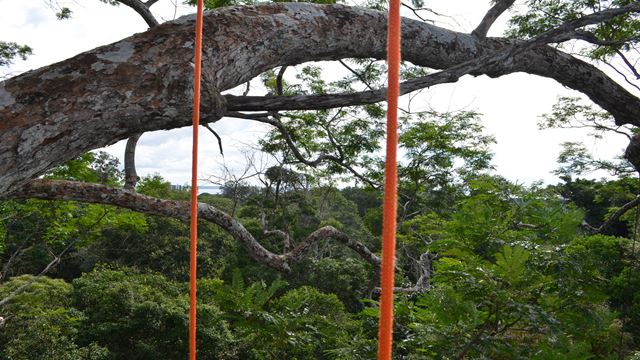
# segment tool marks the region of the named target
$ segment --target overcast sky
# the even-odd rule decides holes
[[[486,132],[495,136],[498,142],[493,148],[495,165],[498,173],[513,181],[524,183],[540,180],[551,183],[558,181],[550,172],[556,167],[555,160],[560,150],[559,144],[564,141],[585,141],[587,148],[607,158],[621,154],[627,142],[623,137],[610,137],[597,142],[585,136],[585,132],[576,130],[538,130],[537,123],[540,115],[548,111],[559,95],[578,95],[551,80],[523,74],[514,74],[497,79],[464,77],[459,83],[439,86],[425,91],[420,95],[423,106],[442,111],[451,110],[476,110],[482,113]],[[0,68],[0,75],[15,74],[66,59],[84,51],[119,40],[134,33],[145,31],[147,26],[135,12],[124,6],[113,7],[94,0],[58,1],[72,9],[73,15],[70,20],[57,21],[53,10],[47,6],[47,0],[0,0],[0,40],[27,44],[35,50],[27,61],[18,61],[9,68]],[[187,184],[190,178],[191,129],[185,128],[169,131],[161,131],[144,134],[138,145],[136,161],[139,175],[158,173],[175,184]],[[489,0],[426,0],[424,5],[451,17],[439,19],[437,25],[470,32],[480,20],[488,8]],[[242,161],[241,150],[247,147],[266,131],[264,127],[251,122],[224,118],[213,126],[223,139],[225,161],[233,167]],[[217,172],[222,161],[214,137],[205,130],[201,130],[201,142],[199,170],[202,178]],[[193,8],[182,5],[183,0],[174,0],[180,5],[174,6],[171,0],[161,0],[152,8],[159,20],[170,20],[174,17],[193,12]],[[105,149],[122,159],[124,147],[124,141]],[[491,35],[500,35],[507,25],[502,20],[492,30]]]

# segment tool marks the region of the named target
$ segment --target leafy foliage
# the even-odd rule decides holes
[[[6,66],[12,64],[16,58],[20,58],[24,61],[33,52],[32,48],[26,45],[20,45],[14,42],[10,42],[0,41],[0,66]]]
[[[525,11],[514,16],[510,20],[511,28],[507,35],[520,38],[530,38],[557,27],[566,22],[597,12],[630,4],[633,1],[627,0],[527,0]],[[637,34],[640,29],[640,22],[636,14],[624,14],[582,30],[588,33],[604,45],[591,46],[585,53],[595,59],[606,59],[621,50],[626,51],[632,49],[638,42]]]

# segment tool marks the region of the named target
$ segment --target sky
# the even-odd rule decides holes
[[[541,115],[549,111],[559,96],[580,96],[552,80],[524,74],[514,74],[497,79],[467,76],[454,84],[441,85],[422,92],[411,110],[431,108],[439,111],[475,110],[481,113],[486,132],[494,136],[498,142],[492,148],[496,173],[516,182],[528,184],[539,180],[553,184],[559,180],[551,173],[557,166],[555,162],[563,141],[584,141],[588,149],[604,158],[620,155],[626,146],[626,138],[619,136],[611,136],[597,142],[580,130],[539,130],[537,124]],[[125,6],[110,6],[95,0],[60,0],[59,4],[70,7],[73,12],[71,20],[57,21],[54,12],[48,5],[48,0],[0,0],[0,40],[27,44],[35,50],[27,61],[18,61],[9,68],[0,68],[0,75],[11,76],[57,62],[102,45],[108,44],[147,29],[146,24],[134,11]],[[191,172],[191,128],[184,128],[168,131],[145,133],[139,141],[136,156],[137,169],[140,176],[158,173],[174,184],[188,184]],[[219,173],[223,163],[232,169],[241,170],[244,154],[267,129],[264,125],[236,119],[223,119],[212,126],[223,140],[224,158],[219,153],[216,139],[205,129],[200,128],[199,178],[205,178]],[[425,0],[425,6],[448,16],[437,19],[436,25],[467,32],[471,31],[482,18],[489,6],[489,0]],[[163,22],[196,10],[182,4],[183,0],[161,0],[151,8],[158,19]],[[123,159],[125,140],[103,150]],[[490,35],[500,36],[507,27],[504,15],[491,30]]]

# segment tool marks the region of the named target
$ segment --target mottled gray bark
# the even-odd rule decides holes
[[[142,134],[138,133],[132,135],[127,141],[125,149],[124,160],[124,179],[125,183],[124,188],[128,190],[135,190],[135,188],[139,179],[136,169],[135,160],[135,155],[137,144]]]
[[[142,134],[143,133],[138,133],[132,135],[127,141],[124,158],[125,189],[130,190],[135,190],[139,177],[138,177],[135,165],[135,156],[137,144]],[[144,3],[140,0],[117,0],[121,3],[131,8],[138,13],[151,29],[159,24],[157,20],[150,11],[150,6],[154,4],[156,1],[151,1]]]
[[[107,145],[141,132],[187,126],[190,122],[192,90],[193,16],[188,16],[118,42],[79,55],[71,59],[0,82],[0,194],[6,194],[52,167],[89,150]],[[386,46],[386,15],[372,10],[336,5],[327,6],[297,3],[260,5],[253,7],[227,8],[205,14],[204,87],[223,90],[239,85],[271,68],[318,60],[335,60],[343,58],[384,58]],[[515,72],[525,72],[555,79],[564,85],[582,92],[613,115],[618,123],[640,124],[640,101],[593,66],[549,47],[537,47],[473,71],[473,75],[499,76]],[[481,41],[468,34],[458,33],[420,22],[404,19],[403,24],[403,57],[414,64],[442,70],[514,46],[511,40],[489,38]],[[202,104],[203,122],[215,121],[221,112],[218,99],[205,98]],[[235,99],[227,104],[229,110],[250,110]],[[378,102],[380,91],[363,102]],[[317,103],[319,107],[342,106],[329,103]]]
[[[11,197],[20,198],[35,198],[51,200],[68,200],[118,206],[151,215],[168,216],[188,223],[190,216],[190,203],[186,201],[164,200],[150,197],[126,190],[114,188],[99,184],[53,180],[33,180],[18,191],[13,193]],[[302,260],[309,251],[312,245],[324,239],[333,239],[352,249],[365,260],[378,268],[380,264],[380,258],[374,254],[363,244],[352,239],[342,232],[330,226],[323,227],[315,231],[289,251],[282,254],[276,254],[263,247],[239,221],[219,209],[204,203],[198,203],[198,219],[216,224],[240,243],[254,260],[280,271],[290,272],[290,264]]]

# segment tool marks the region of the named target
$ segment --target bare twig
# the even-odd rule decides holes
[[[217,139],[217,140],[219,147],[220,154],[224,157],[222,142],[221,138],[217,132],[211,128],[209,124],[207,123],[201,124],[212,133]]]
[[[620,56],[623,61],[627,66],[632,73],[633,73],[636,78],[636,79],[640,79],[640,74],[635,67],[628,59],[620,50],[617,50],[616,53]]]
[[[627,83],[635,88],[640,91],[640,86],[634,83],[630,80],[628,78],[625,74],[616,67],[610,63],[606,61],[603,61],[603,63],[607,65],[620,75],[622,76],[626,83]]]
[[[76,238],[65,247],[62,252],[57,255],[58,256],[54,255],[54,259],[37,275],[33,277],[23,284],[18,287],[8,295],[0,301],[0,307],[5,305],[14,298],[29,287],[40,278],[46,274],[61,261],[62,256],[80,239]]]
[[[359,73],[352,68],[342,60],[338,60],[340,64],[341,64],[348,70],[356,76],[369,90],[373,90],[372,86],[371,86],[365,78]]]
[[[420,11],[427,11],[437,16],[442,16],[442,15],[428,8],[415,8],[401,1],[401,5],[406,8],[410,10],[417,18],[424,22],[436,23],[435,22],[435,21],[430,19],[424,18],[421,14],[420,16]]]
[[[342,157],[329,154],[320,154],[313,160],[306,159],[295,143],[291,134],[281,121],[278,119],[279,115],[271,113],[272,114],[258,113],[250,113],[250,114],[232,111],[227,111],[224,116],[234,117],[256,121],[274,126],[282,135],[293,155],[300,163],[312,167],[316,167],[326,161],[331,161],[349,171],[360,180],[377,189],[381,185],[375,182],[374,182],[358,172],[353,166],[347,164]],[[277,98],[292,98],[290,97],[274,97]]]
[[[245,90],[243,91],[243,95],[241,96],[247,96],[249,94],[250,90],[250,83],[251,85],[250,81],[247,81],[246,84]]]
[[[23,248],[24,244],[21,244],[16,251],[14,251],[10,257],[4,265],[2,269],[2,273],[0,273],[0,281],[3,281],[6,277],[13,263],[20,255],[24,253],[24,249]]]

